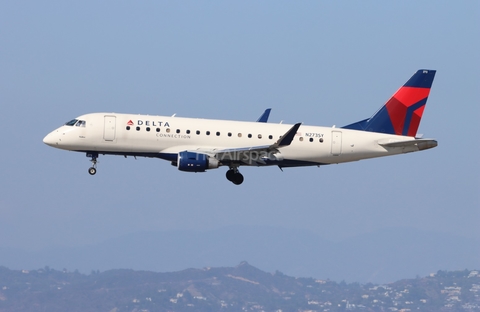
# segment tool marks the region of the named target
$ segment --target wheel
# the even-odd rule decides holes
[[[235,185],[239,185],[243,183],[244,179],[243,175],[240,173],[235,173],[233,178],[232,181]]]
[[[89,174],[91,175],[95,175],[96,173],[96,169],[94,167],[90,167],[88,170]]]
[[[226,176],[227,180],[232,181],[233,181],[233,180],[235,173],[233,169],[231,169],[226,172]]]

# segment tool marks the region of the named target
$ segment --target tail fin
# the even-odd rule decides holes
[[[418,70],[387,102],[379,111],[370,118],[345,126],[342,128],[400,135],[409,136],[415,136],[417,132],[424,109],[426,104],[436,71],[434,70]]]

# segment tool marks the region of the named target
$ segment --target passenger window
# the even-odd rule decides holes
[[[126,130],[130,130],[130,126],[126,126]]]
[[[241,138],[242,137],[242,133],[238,133],[238,137]]]
[[[138,127],[137,125],[136,130],[139,131],[140,129],[139,125]]]
[[[232,135],[232,133],[230,132],[228,132],[228,136],[231,137]]]
[[[180,133],[180,129],[177,129],[176,132],[178,135]]]
[[[271,135],[269,135],[269,139],[273,139],[273,136]]]
[[[186,130],[186,133],[189,134],[190,134],[190,130]]]
[[[156,128],[156,132],[160,132],[160,128]]]
[[[210,131],[206,131],[206,135],[210,135]]]
[[[252,138],[252,134],[248,134],[248,138]]]
[[[197,135],[200,135],[200,131],[198,129],[196,132]]]
[[[303,141],[303,137],[301,137],[300,136],[299,141]]]
[[[323,143],[324,139],[323,141],[323,138],[320,138],[319,141],[321,143]]]
[[[262,135],[260,134],[258,134],[258,138],[261,139],[262,137]]]
[[[148,133],[150,131],[150,127],[147,127],[146,130]]]
[[[167,128],[166,131],[168,133],[170,133],[170,128]]]
[[[216,132],[216,135],[219,136],[220,136],[220,132]]]

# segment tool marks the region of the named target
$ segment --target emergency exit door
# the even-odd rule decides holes
[[[338,156],[341,154],[342,150],[342,132],[340,131],[332,131],[331,150],[331,154],[334,156]]]

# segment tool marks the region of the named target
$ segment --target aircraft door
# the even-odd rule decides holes
[[[113,141],[115,140],[116,128],[116,117],[114,116],[104,116],[104,140],[107,141]]]
[[[337,156],[341,155],[342,149],[342,132],[340,131],[332,131],[331,151],[331,153],[333,156]]]

